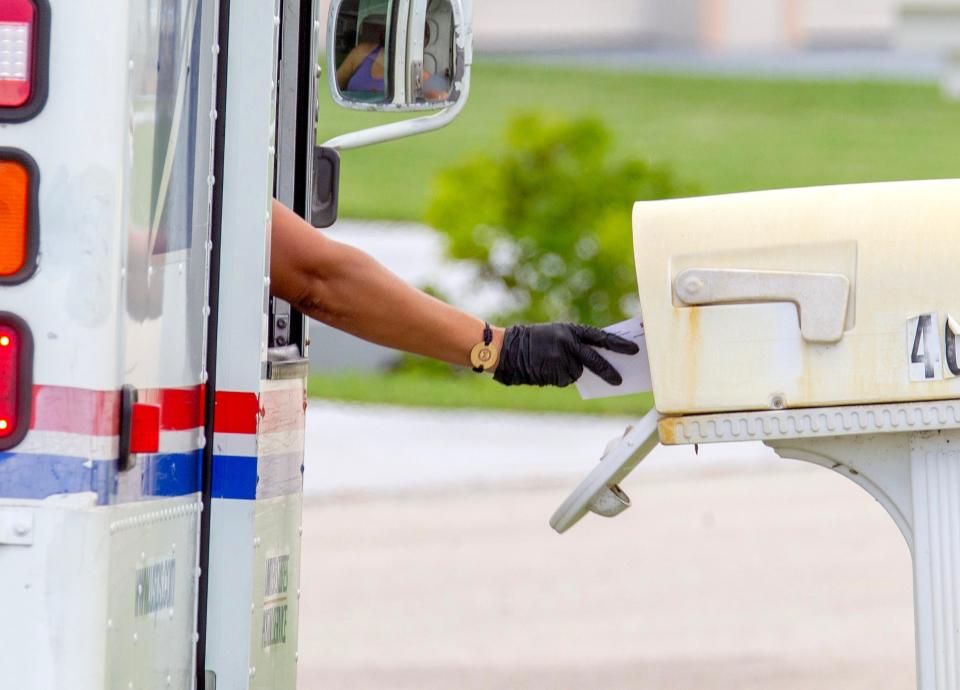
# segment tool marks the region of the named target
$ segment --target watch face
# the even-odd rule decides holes
[[[487,370],[491,368],[495,362],[497,354],[495,349],[492,345],[488,345],[484,343],[478,343],[471,352],[471,362],[474,368]]]
[[[478,361],[485,365],[491,361],[493,357],[493,353],[489,348],[485,347],[486,348],[482,348],[478,354]]]

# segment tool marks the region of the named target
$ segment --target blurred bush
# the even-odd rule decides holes
[[[632,243],[631,214],[633,202],[691,195],[695,189],[678,181],[668,167],[633,158],[617,159],[612,134],[602,122],[593,118],[551,119],[538,114],[524,114],[508,123],[503,149],[474,157],[439,174],[426,221],[448,238],[448,253],[452,259],[475,261],[481,268],[482,279],[502,283],[514,300],[509,313],[494,316],[504,322],[574,321],[602,326],[636,315],[637,303]]]

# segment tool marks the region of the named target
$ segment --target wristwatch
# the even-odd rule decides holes
[[[471,351],[470,356],[471,362],[474,372],[478,373],[482,373],[491,369],[496,365],[499,354],[497,348],[493,344],[493,331],[489,323],[485,323],[483,336],[483,340],[475,345]]]

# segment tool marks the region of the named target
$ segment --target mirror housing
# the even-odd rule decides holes
[[[440,110],[451,108],[466,98],[472,40],[461,0],[333,0],[330,7],[327,44],[328,78],[331,96],[340,107],[364,111],[401,112]]]

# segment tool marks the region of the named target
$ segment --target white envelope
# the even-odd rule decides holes
[[[640,352],[635,355],[618,354],[601,348],[594,348],[622,375],[623,383],[619,386],[611,386],[589,370],[585,370],[577,385],[581,398],[585,400],[619,396],[652,391],[650,368],[646,344],[643,319],[639,317],[606,327],[602,330],[618,335],[634,342],[639,346]]]

